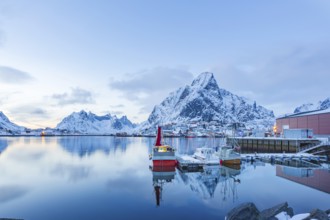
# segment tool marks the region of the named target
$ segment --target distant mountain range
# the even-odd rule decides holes
[[[26,128],[15,124],[11,122],[8,118],[4,113],[0,111],[0,134],[4,135],[9,134],[19,134],[23,131],[27,129]]]
[[[303,112],[317,110],[322,110],[330,108],[330,97],[322,101],[320,101],[316,103],[307,103],[300,106],[296,108],[295,107],[294,113],[298,113]]]
[[[102,116],[98,116],[90,112],[88,113],[82,110],[82,111],[73,113],[66,117],[57,125],[55,129],[61,131],[65,133],[76,134],[114,134],[118,132],[126,132],[130,133],[137,126],[134,124],[124,116],[118,119],[116,115],[112,116],[109,114]]]
[[[227,126],[235,122],[239,122],[243,123],[248,127],[269,127],[273,125],[275,121],[275,117],[272,111],[265,108],[245,98],[235,95],[230,92],[219,87],[212,73],[208,72],[205,72],[200,74],[197,78],[193,80],[192,84],[181,88],[169,94],[167,98],[158,105],[155,106],[147,121],[142,127],[152,127],[161,124],[167,124],[174,123],[179,125],[182,124],[198,122],[210,122],[214,121],[222,126]]]
[[[47,128],[46,130],[53,134],[107,134],[126,133],[131,134],[135,132],[137,133],[155,128],[159,124],[164,125],[169,124],[177,126],[192,124],[199,124],[212,123],[224,128],[234,122],[244,123],[247,128],[269,128],[275,123],[275,117],[272,111],[267,109],[257,104],[256,101],[251,101],[243,97],[238,96],[226,90],[219,87],[212,73],[208,72],[203,72],[192,83],[173,92],[158,105],[156,105],[146,121],[138,125],[134,124],[125,116],[118,118],[117,116],[108,114],[107,115],[99,116],[91,112],[82,111],[73,113],[66,117],[53,129]],[[30,133],[31,129],[24,128],[13,123],[0,111],[0,134],[15,134]],[[31,131],[37,134],[41,129]]]

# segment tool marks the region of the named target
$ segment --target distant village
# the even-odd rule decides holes
[[[245,128],[244,124],[240,123],[236,123],[236,127],[234,129],[232,125],[224,127],[215,121],[209,122],[193,122],[179,125],[175,123],[168,124],[162,125],[163,137],[184,137],[188,138],[201,137],[215,137],[222,138],[233,135],[242,137],[254,135],[255,136],[269,136],[273,135],[272,129],[266,130],[257,130],[249,129]],[[50,136],[83,135],[105,135],[109,136],[130,137],[154,137],[156,134],[156,126],[145,129],[139,129],[138,127],[129,132],[124,131],[120,131],[113,133],[83,133],[79,132],[71,131],[64,129],[44,128],[46,129],[28,129],[26,128],[20,131],[18,130],[13,131],[6,129],[1,135],[34,136]]]

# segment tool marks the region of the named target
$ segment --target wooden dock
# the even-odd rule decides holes
[[[227,145],[231,145],[235,146],[238,144],[241,149],[241,153],[284,153],[282,152],[289,153],[297,153],[303,149],[318,145],[322,142],[318,139],[309,138],[301,139],[284,138],[268,137],[237,137],[233,138],[229,137],[227,140]]]
[[[252,154],[241,154],[241,162],[255,162],[260,161],[273,164],[277,164],[290,166],[305,167],[319,167],[321,163],[327,162],[327,156],[309,154],[307,153],[256,153]],[[207,161],[203,161],[196,159],[191,156],[187,155],[177,155],[178,168],[182,171],[187,172],[193,172],[202,171],[205,166],[220,166],[219,160]]]
[[[203,167],[206,166],[219,165],[219,160],[206,161],[202,161],[194,158],[192,156],[186,155],[177,155],[178,168],[184,171],[196,171],[203,170]]]

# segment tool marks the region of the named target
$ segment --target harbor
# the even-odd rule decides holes
[[[241,138],[227,138],[226,145],[214,148],[213,156],[212,159],[201,159],[195,155],[177,155],[177,164],[180,169],[185,170],[196,170],[201,169],[205,166],[214,165],[223,165],[220,157],[222,148],[226,148],[231,147],[238,152],[240,152],[238,165],[244,162],[251,162],[259,161],[274,164],[289,165],[294,164],[303,166],[320,167],[322,163],[329,163],[329,157],[330,147],[328,139],[311,139],[269,138],[253,138],[249,137]],[[203,148],[196,148],[199,149],[212,149],[205,147]]]
[[[314,138],[290,138],[268,137],[227,137],[227,144],[230,145],[239,144],[242,153],[284,153],[282,152],[291,153],[296,153],[304,149],[315,146],[321,144],[321,140]]]

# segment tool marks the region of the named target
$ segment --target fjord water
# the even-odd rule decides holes
[[[315,208],[326,210],[330,208],[330,194],[329,170],[321,170],[284,167],[261,163],[243,163],[240,170],[217,166],[209,167],[200,172],[184,173],[178,170],[160,175],[152,172],[148,166],[152,164],[148,157],[154,143],[154,138],[130,138],[99,136],[85,136],[81,137],[0,137],[0,218],[16,218],[36,220],[47,219],[134,219],[222,219],[234,207],[245,202],[254,202],[260,211],[286,201],[293,208],[295,213],[308,212]],[[167,139],[167,143],[175,147],[178,153],[185,154],[192,154],[195,148],[206,145],[212,147],[219,146],[223,140],[202,138],[196,139],[173,138]],[[160,205],[156,206],[156,198],[155,185],[157,181],[160,187]]]

